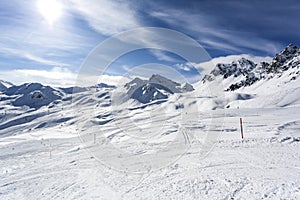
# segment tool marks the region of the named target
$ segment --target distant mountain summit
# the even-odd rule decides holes
[[[7,81],[0,80],[0,92],[3,92],[7,90],[8,88],[13,86],[13,84]]]
[[[214,81],[217,77],[221,77],[224,79],[232,78],[232,84],[225,90],[229,90],[233,91],[242,87],[249,86],[260,80],[264,79],[268,80],[274,77],[280,77],[285,71],[289,71],[290,80],[295,80],[300,74],[299,70],[300,64],[300,49],[296,46],[290,43],[286,48],[276,55],[270,63],[267,62],[255,63],[253,61],[243,58],[228,64],[221,63],[217,64],[215,68],[207,76],[206,74],[202,80],[203,84],[207,81]]]
[[[38,83],[28,83],[18,86],[13,86],[9,88],[4,91],[4,94],[8,96],[14,96],[16,97],[14,101],[11,103],[15,106],[27,106],[31,108],[39,108],[43,106],[48,105],[52,102],[54,101],[62,98],[62,93],[59,91],[49,86],[43,86],[42,84]]]
[[[256,66],[257,65],[253,62],[245,58],[242,58],[229,64],[225,64],[221,63],[217,64],[215,68],[211,71],[210,75],[206,75],[204,78],[204,80],[214,80],[214,77],[221,75],[225,79],[231,76],[237,77],[241,75],[245,76],[249,74]]]
[[[167,100],[172,94],[189,92],[194,90],[194,87],[188,83],[181,84],[160,75],[154,74],[147,80],[136,78],[122,86],[115,86],[102,83],[88,87],[79,87],[77,86],[65,88],[54,88],[37,83],[28,83],[16,86],[6,81],[0,81],[0,102],[18,107],[26,106],[31,108],[38,109],[44,106],[50,106],[58,104],[62,102],[74,100],[78,105],[95,103],[99,106],[107,107],[113,104],[120,105],[124,102],[132,100],[137,100],[133,103],[139,102],[145,104],[152,103],[159,103]],[[240,56],[235,60],[230,63],[218,63],[211,72],[205,76],[199,84],[194,84],[198,92],[199,89],[199,95],[203,95],[206,91],[206,85],[211,83],[222,84],[225,91],[233,91],[241,89],[237,92],[237,96],[227,101],[246,99],[252,99],[257,97],[257,94],[263,95],[269,92],[273,98],[273,92],[281,91],[282,94],[289,94],[285,90],[283,86],[287,86],[292,88],[297,87],[293,91],[289,91],[291,101],[296,102],[297,101],[298,86],[300,73],[300,50],[297,46],[290,44],[275,56],[271,61],[258,63]],[[213,108],[222,107],[217,101],[211,104]],[[287,100],[285,100],[277,105],[288,105]],[[247,91],[250,94],[242,94]],[[282,96],[276,99],[284,99]],[[89,96],[90,93],[96,96]],[[275,104],[270,101],[270,105]]]
[[[279,53],[275,55],[275,56],[270,64],[266,66],[266,72],[269,73],[283,73],[281,72],[286,71],[290,68],[293,68],[300,65],[300,49],[296,46],[292,44],[289,44],[286,48]]]
[[[148,103],[156,100],[163,99],[167,99],[170,94],[178,93],[182,93],[192,91],[194,90],[193,86],[187,83],[181,84],[178,83],[157,74],[153,74],[149,79],[150,80],[143,80],[139,78],[136,78],[131,81],[124,86],[127,90],[127,95],[131,98],[137,100],[142,103]]]

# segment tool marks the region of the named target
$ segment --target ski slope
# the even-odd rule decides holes
[[[95,103],[89,98],[84,99],[84,92],[74,97],[85,108],[74,116],[74,107],[63,101],[52,110],[42,109],[19,114],[20,110],[6,109],[7,120],[16,124],[1,131],[0,145],[1,157],[1,178],[0,195],[1,199],[161,199],[197,199],[201,198],[218,199],[299,199],[299,179],[300,175],[299,162],[300,121],[299,116],[300,107],[298,101],[291,100],[290,104],[284,107],[275,106],[282,101],[270,97],[263,102],[272,101],[275,105],[256,108],[245,102],[252,100],[235,100],[231,95],[223,104],[231,100],[230,107],[224,111],[219,109],[209,111],[197,112],[198,118],[188,117],[192,120],[180,120],[187,110],[189,116],[195,116],[193,112],[187,108],[183,111],[174,109],[172,100],[165,102],[131,110],[118,108],[118,112],[114,113],[108,109],[104,115],[105,104],[110,102],[101,101],[101,109],[94,111]],[[180,96],[187,105],[196,100],[199,105],[208,108],[201,101],[212,101],[211,98],[194,97],[196,91]],[[215,134],[216,138],[208,150],[203,152],[203,145],[208,134]],[[244,121],[245,140],[240,138],[239,120],[242,116]],[[98,92],[103,100],[112,92],[105,89]],[[109,143],[126,152],[119,155],[111,149]],[[88,128],[86,133],[78,136],[78,128]],[[24,115],[33,120],[24,123]],[[187,133],[181,132],[180,126],[184,126]],[[163,108],[171,112],[161,114]],[[83,124],[83,119],[93,119]],[[176,140],[180,145],[174,144],[168,145]],[[93,134],[97,134],[95,143]],[[216,107],[216,102],[209,104]],[[177,148],[184,147],[184,152]]]
[[[299,115],[299,104],[298,106],[281,109],[276,108],[228,110],[224,123],[212,124],[210,132],[220,132],[219,137],[208,155],[202,155],[200,139],[187,141],[183,136],[180,141],[189,144],[185,154],[176,154],[176,149],[169,148],[168,155],[172,157],[171,162],[164,165],[159,169],[153,165],[154,169],[149,168],[138,173],[117,169],[112,169],[110,161],[112,156],[107,148],[101,148],[101,155],[109,156],[101,161],[97,160],[90,152],[99,149],[97,144],[84,145],[79,139],[74,126],[57,126],[45,129],[17,132],[0,140],[1,149],[1,182],[0,191],[1,199],[142,199],[197,199],[201,198],[218,199],[299,199],[299,178],[300,174],[299,163],[299,130],[300,126]],[[132,153],[122,158],[113,158],[116,162],[129,160],[131,169],[141,170],[140,162],[131,159],[132,156],[137,156],[151,154],[154,149],[162,148],[169,140],[165,138],[155,143],[152,149],[142,148],[129,139],[122,143],[122,148]],[[194,126],[190,134],[198,135],[204,132],[208,116],[203,115],[201,121],[189,123]],[[242,115],[244,119],[245,139],[241,140],[239,132],[238,119]],[[107,128],[106,134],[113,139],[121,136]],[[175,131],[169,134],[179,134],[175,122],[167,129]],[[161,163],[161,157],[157,160],[151,160],[155,163]],[[136,114],[136,122],[140,119]],[[142,113],[141,118],[145,119]],[[152,131],[156,131],[154,126]]]
[[[103,84],[85,88],[52,88],[37,84],[28,84],[6,88],[0,95],[0,199],[300,199],[300,98],[299,67],[289,69],[279,75],[275,74],[272,78],[263,78],[246,87],[241,87],[233,91],[224,91],[232,84],[243,80],[243,76],[230,76],[225,79],[218,75],[211,81],[200,82],[193,85],[194,90],[177,93],[169,93],[163,98],[156,98],[153,92],[145,102],[140,102],[136,99],[127,97],[128,91],[125,87],[120,89]],[[243,118],[244,139],[241,139],[239,119]],[[153,83],[153,90],[164,92]],[[156,76],[163,85],[164,77]],[[25,98],[22,105],[18,104],[20,98]]]

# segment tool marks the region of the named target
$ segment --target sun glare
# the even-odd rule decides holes
[[[62,5],[59,1],[55,0],[38,0],[37,5],[39,11],[47,22],[48,22],[51,27],[55,21],[62,15],[63,6]]]

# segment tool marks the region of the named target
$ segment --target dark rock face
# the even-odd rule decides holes
[[[285,71],[289,69],[289,67],[295,67],[295,65],[291,63],[288,64],[290,65],[287,65],[289,61],[290,61],[295,57],[299,56],[300,54],[300,49],[296,46],[292,44],[290,44],[282,51],[278,54],[276,54],[272,61],[266,68],[266,72],[269,73],[279,73]]]
[[[237,61],[237,62],[234,61],[230,64],[217,64],[216,68],[210,73],[215,76],[222,75],[225,79],[233,75],[236,77],[237,77],[241,75],[246,75],[253,70],[256,66],[257,65],[253,62],[244,58],[242,58]]]

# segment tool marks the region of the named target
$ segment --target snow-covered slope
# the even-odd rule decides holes
[[[256,63],[244,58],[240,58],[229,63],[218,63],[210,73],[204,76],[203,80],[195,85],[196,90],[203,95],[209,95],[209,91],[213,86],[218,85],[222,86],[224,92],[224,98],[220,99],[216,98],[212,98],[209,100],[204,100],[197,103],[208,105],[208,109],[239,107],[257,108],[268,107],[280,107],[294,105],[300,103],[300,96],[295,94],[299,91],[300,83],[299,84],[300,67],[299,63],[300,57],[299,48],[294,45],[290,44],[273,58],[271,62],[264,62]],[[242,96],[248,97],[243,100],[240,97]]]
[[[0,199],[228,199],[300,199],[300,169],[300,122],[299,118],[300,108],[299,55],[291,44],[271,61],[263,64],[246,59],[239,59],[230,63],[220,64],[201,82],[191,86],[187,84],[179,84],[155,74],[148,80],[136,79],[119,88],[102,84],[90,87],[53,88],[34,83],[10,87],[0,95]],[[240,135],[240,117],[243,117],[244,139]],[[234,90],[228,90],[232,84],[247,82]],[[135,99],[123,98],[123,93],[118,94],[118,88]],[[247,81],[254,77],[259,78],[252,82]],[[161,98],[160,103],[154,103]]]

